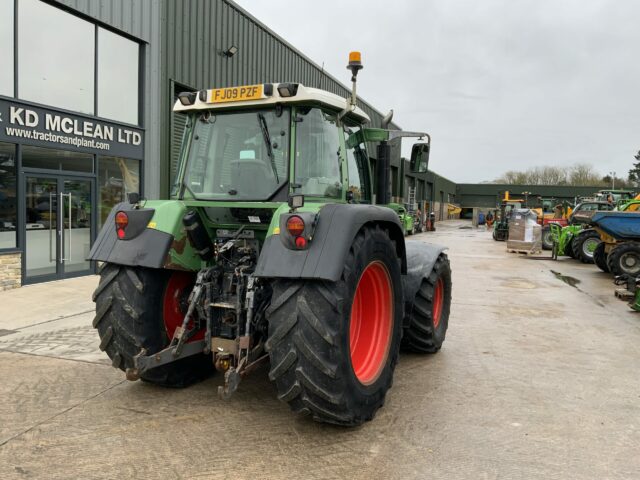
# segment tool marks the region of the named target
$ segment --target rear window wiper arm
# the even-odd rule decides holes
[[[276,179],[276,183],[278,184],[280,183],[274,156],[271,144],[270,137],[265,117],[262,113],[258,113],[258,117],[260,126],[264,140],[266,144],[267,149],[267,153],[270,159],[272,169]]]

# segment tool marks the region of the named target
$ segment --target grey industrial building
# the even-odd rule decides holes
[[[349,92],[345,86],[230,0],[1,0],[0,5],[0,121],[0,290],[22,284],[88,274],[96,268],[84,259],[110,208],[130,191],[138,191],[147,198],[165,198],[169,195],[185,120],[171,111],[177,92],[234,85],[289,81],[321,88],[346,97]],[[439,219],[446,216],[446,203],[456,203],[456,184],[431,172],[414,176],[401,167],[400,147],[393,149],[392,195],[400,201],[409,188],[415,188],[417,201],[430,201]],[[383,115],[363,101],[359,103],[378,127]]]
[[[3,0],[0,4],[0,57],[3,61],[0,82],[0,288],[90,273],[95,267],[83,259],[111,207],[133,189],[148,198],[168,197],[183,128],[182,116],[171,114],[177,92],[219,86],[282,81],[296,81],[347,96],[345,87],[234,3],[222,0]],[[376,126],[382,116],[368,104],[360,103]]]

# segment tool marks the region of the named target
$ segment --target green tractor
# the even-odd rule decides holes
[[[351,427],[372,419],[386,398],[401,347],[414,352],[436,353],[445,340],[451,301],[451,271],[444,247],[406,240],[397,213],[389,207],[390,141],[408,136],[427,140],[413,144],[410,166],[413,172],[426,172],[430,147],[429,134],[387,130],[391,117],[386,116],[381,128],[367,128],[368,115],[356,106],[356,75],[362,67],[359,53],[353,52],[348,67],[352,73],[352,95],[346,100],[332,93],[293,83],[265,84],[181,93],[173,110],[187,116],[178,174],[170,200],[145,201],[133,195],[112,210],[90,253],[90,260],[102,262],[100,283],[95,292],[96,314],[93,323],[100,336],[100,347],[128,379],[181,388],[210,375],[214,368],[225,375],[217,393],[226,400],[238,387],[240,381],[261,364],[270,364],[268,376],[275,384],[278,397],[295,411],[317,420]],[[366,144],[377,142],[377,158],[373,172]]]
[[[397,203],[389,203],[388,207],[395,211],[398,214],[399,220],[403,228],[405,235],[410,235],[414,234],[414,215],[408,212],[406,208],[402,205]]]
[[[605,201],[593,200],[583,200],[574,209],[568,219],[569,225],[564,227],[557,224],[548,224],[553,242],[552,255],[555,260],[560,256],[569,256],[584,263],[594,263],[594,257],[601,241],[599,233],[589,226],[593,216],[596,212],[610,210],[614,208],[612,204]]]
[[[493,225],[493,231],[492,236],[495,241],[507,241],[509,237],[509,220],[514,209],[524,208],[523,207],[527,202],[523,199],[516,199],[512,198],[509,191],[506,191],[503,198],[501,200],[500,207],[495,212],[497,217]]]
[[[552,237],[552,256],[554,260],[561,256],[568,256],[575,259],[577,257],[573,247],[575,238],[579,235],[582,230],[582,226],[576,224],[565,226],[555,223],[551,223],[549,224],[551,239]]]

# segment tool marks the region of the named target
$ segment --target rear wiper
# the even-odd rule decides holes
[[[272,168],[274,174],[276,179],[276,183],[279,184],[279,178],[272,149],[269,132],[264,115],[262,113],[258,113],[258,117],[260,126],[267,149],[268,156],[269,156]]]

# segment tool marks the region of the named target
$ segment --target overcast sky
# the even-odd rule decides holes
[[[457,182],[475,182],[494,179],[507,170],[546,165],[569,166],[579,161],[592,164],[604,175],[613,170],[625,178],[640,144],[640,1],[604,0],[486,0],[362,1],[332,0],[237,0],[239,4],[317,63],[343,82],[348,83],[347,58],[349,50],[361,50],[364,67],[358,78],[359,95],[383,113],[394,108],[394,121],[404,129],[429,131],[434,139],[429,168]]]

